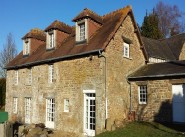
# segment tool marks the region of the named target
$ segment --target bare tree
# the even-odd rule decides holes
[[[17,51],[15,42],[13,38],[13,36],[10,32],[7,36],[6,44],[3,45],[3,48],[1,52],[0,53],[0,73],[1,77],[6,77],[6,70],[3,68],[17,55]]]
[[[156,6],[154,9],[155,14],[159,15],[158,16],[159,22],[159,28],[163,34],[164,37],[166,37],[170,36],[175,35],[182,32],[183,31],[183,27],[185,27],[181,24],[183,24],[181,18],[182,20],[182,18],[184,14],[179,10],[178,6],[174,5],[172,6],[168,4],[164,4],[161,0]]]

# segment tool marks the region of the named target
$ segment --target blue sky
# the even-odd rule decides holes
[[[59,20],[72,26],[75,24],[71,20],[80,12],[85,8],[88,8],[101,15],[111,12],[115,10],[126,6],[127,4],[132,6],[136,22],[141,25],[146,12],[147,9],[149,13],[153,8],[160,0],[28,0],[1,0],[0,3],[0,41],[0,51],[2,48],[3,44],[5,44],[7,35],[10,31],[13,35],[19,53],[22,49],[22,42],[21,38],[28,32],[33,28],[37,28],[44,29],[48,26],[55,20]],[[185,0],[162,0],[166,3],[173,5],[177,5],[181,11],[185,12]]]

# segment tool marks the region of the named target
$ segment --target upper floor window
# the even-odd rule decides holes
[[[30,51],[30,43],[29,39],[25,39],[24,41],[23,54],[24,55],[29,55]]]
[[[87,38],[87,33],[88,35],[87,30],[87,21],[85,18],[84,20],[77,22],[76,23],[76,41],[78,42],[82,42],[86,40]]]
[[[50,83],[53,83],[54,81],[54,68],[53,64],[51,65],[49,65],[48,79],[49,84]]]
[[[55,31],[53,29],[51,32],[50,30],[47,34],[47,49],[53,49],[55,47],[55,43],[54,39],[55,35]]]
[[[64,99],[64,112],[69,112],[69,99]]]
[[[18,85],[18,70],[15,70],[14,78],[15,82],[14,80],[15,85]]]
[[[138,89],[139,105],[140,104],[147,104],[147,86],[145,85],[141,85],[143,86],[139,86]]]
[[[29,71],[28,74],[28,84],[31,84],[32,82],[32,68],[29,68],[28,71]]]
[[[80,41],[85,40],[85,23],[81,23],[83,24],[79,24],[79,25],[80,30],[79,28],[80,33],[79,31],[80,37]]]
[[[129,44],[128,43],[124,43],[123,46],[123,56],[127,58],[131,57],[130,56],[129,54],[130,50],[129,52],[130,48],[129,50]]]

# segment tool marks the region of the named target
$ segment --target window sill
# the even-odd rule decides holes
[[[55,49],[55,47],[51,47],[53,48],[47,48],[46,51],[51,51]]]
[[[85,38],[84,40],[78,41],[76,41],[76,45],[80,45],[86,43],[87,41]]]
[[[133,60],[133,58],[129,57],[127,57],[123,55],[123,58],[130,59],[128,60]]]

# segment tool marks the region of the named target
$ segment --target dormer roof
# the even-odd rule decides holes
[[[33,28],[35,29],[31,29],[31,31],[27,33],[24,37],[22,37],[23,40],[27,38],[34,38],[42,41],[46,41],[46,35],[44,31],[38,28]]]
[[[97,14],[94,12],[86,8],[82,11],[82,12],[75,17],[72,21],[76,22],[76,21],[86,18],[90,18],[97,22],[101,24],[103,23],[103,21],[102,17]]]
[[[72,27],[64,23],[57,20],[56,20],[52,23],[50,23],[52,24],[48,26],[45,30],[46,32],[52,29],[57,29],[64,32],[69,34],[72,33]]]

